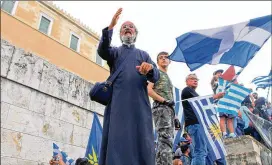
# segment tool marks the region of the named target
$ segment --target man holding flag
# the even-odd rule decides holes
[[[191,165],[206,165],[206,158],[208,155],[208,149],[206,139],[203,132],[199,121],[193,109],[190,104],[186,99],[188,99],[200,96],[196,93],[195,89],[197,88],[198,84],[198,79],[196,75],[197,74],[189,74],[186,78],[186,83],[187,87],[184,88],[181,95],[182,101],[183,99],[182,104],[184,109],[185,121],[185,130],[188,132],[192,139],[193,151],[192,156],[192,160]],[[218,99],[223,97],[225,93],[221,92],[213,96],[213,99]],[[225,160],[226,159],[222,158],[222,163],[220,164],[226,164]]]

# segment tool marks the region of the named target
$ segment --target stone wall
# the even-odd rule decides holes
[[[1,165],[38,165],[47,164],[52,156],[52,142],[57,143],[61,149],[67,152],[70,157],[74,158],[83,157],[84,155],[93,119],[93,112],[98,113],[101,124],[103,119],[104,106],[94,102],[90,101],[88,93],[93,84],[66,70],[56,66],[34,54],[26,52],[22,49],[14,46],[1,38]]]
[[[234,138],[229,138],[224,141],[226,149],[228,154],[227,157],[227,161],[229,165],[271,165],[272,161],[272,155],[271,150],[270,150],[262,144],[260,143],[250,136],[240,136],[242,137]]]

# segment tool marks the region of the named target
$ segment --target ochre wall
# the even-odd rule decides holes
[[[60,67],[65,69],[78,75],[84,79],[91,82],[104,81],[109,75],[109,71],[88,59],[84,56],[72,50],[65,45],[57,41],[38,31],[37,28],[34,28],[11,16],[5,12],[1,11],[1,38],[2,38],[10,42],[16,46],[23,48],[27,51],[31,52],[39,56]],[[19,6],[23,6],[18,4],[18,8],[15,15],[21,13]],[[27,18],[31,18],[35,19],[35,14],[26,16]],[[55,33],[57,37],[58,32],[52,32],[52,36]],[[87,41],[86,43],[82,45],[88,45]],[[29,1],[28,3],[33,3]]]
[[[18,4],[14,17],[18,18],[18,19],[34,28],[34,29],[38,29],[39,27],[40,17],[41,13],[44,13],[53,19],[53,24],[51,34],[48,35],[61,43],[69,48],[70,34],[71,31],[77,34],[81,38],[80,43],[80,49],[79,53],[84,56],[94,61],[95,61],[96,52],[96,48],[98,43],[98,39],[91,36],[87,34],[64,17],[64,13],[62,14],[57,13],[40,2],[32,1],[20,1]]]

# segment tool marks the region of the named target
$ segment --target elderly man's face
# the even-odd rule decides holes
[[[120,35],[122,36],[131,37],[135,36],[136,34],[136,28],[134,24],[132,22],[128,21],[126,23],[125,21],[121,27]]]
[[[197,89],[198,83],[198,79],[196,78],[190,78],[186,80],[187,87],[188,86],[189,86],[195,89],[196,87]]]

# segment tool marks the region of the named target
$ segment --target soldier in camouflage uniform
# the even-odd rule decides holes
[[[149,96],[153,98],[154,101],[152,110],[153,118],[155,124],[155,128],[158,135],[158,143],[156,155],[156,165],[172,165],[172,160],[173,156],[172,153],[174,133],[174,119],[175,115],[174,110],[173,91],[173,87],[168,75],[167,74],[167,69],[170,62],[168,58],[168,52],[160,52],[157,57],[157,63],[159,67],[160,74],[160,78],[155,84],[151,83],[148,84],[148,92]]]

